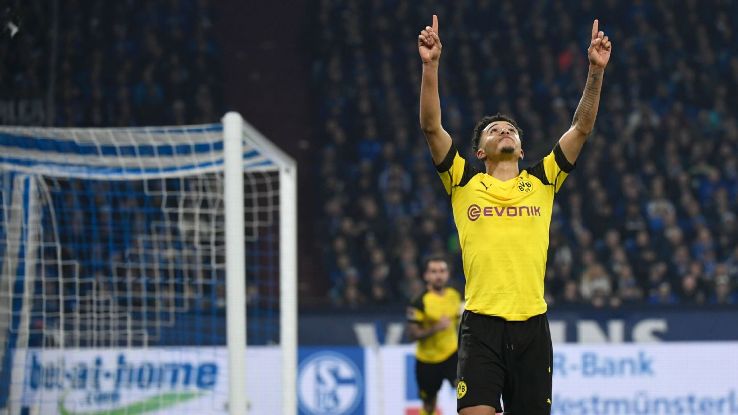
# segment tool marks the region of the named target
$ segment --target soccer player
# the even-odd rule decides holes
[[[425,259],[423,275],[427,285],[426,289],[408,308],[408,333],[411,340],[418,340],[416,352],[416,376],[420,397],[423,403],[421,415],[435,414],[436,398],[444,379],[448,380],[452,386],[456,387],[457,357],[457,331],[461,308],[461,297],[457,290],[447,285],[449,278],[449,265],[446,259],[440,256],[432,256]]]
[[[465,279],[465,308],[459,330],[460,335],[457,394],[457,407],[461,415],[492,415],[502,412],[501,401],[505,403],[505,413],[521,415],[551,414],[552,348],[544,298],[544,279],[551,216],[554,196],[572,169],[587,138],[593,128],[598,109],[604,70],[610,58],[612,45],[594,19],[588,51],[589,70],[585,88],[569,129],[561,137],[548,155],[522,172],[517,164],[524,154],[521,145],[521,130],[512,118],[500,114],[483,117],[474,130],[472,142],[475,156],[486,168],[480,171],[459,154],[449,135],[442,126],[438,82],[438,69],[442,48],[436,15],[432,24],[421,31],[418,37],[418,49],[423,65],[420,105],[420,124],[429,145],[433,161],[450,198],[460,241]],[[510,59],[503,52],[499,59]]]

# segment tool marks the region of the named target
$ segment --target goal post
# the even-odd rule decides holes
[[[219,124],[167,127],[81,128],[0,127],[0,414],[73,414],[106,413],[199,414],[296,413],[297,327],[296,264],[296,162],[235,113],[228,113]]]
[[[279,176],[280,188],[279,193],[281,217],[280,234],[280,258],[279,262],[280,276],[280,303],[281,307],[280,318],[280,344],[283,349],[281,365],[283,403],[285,410],[284,414],[297,414],[297,350],[298,346],[297,329],[298,306],[297,291],[297,169],[295,161],[262,135],[252,126],[241,119],[245,136],[252,145],[273,156],[280,163]]]
[[[297,240],[296,236],[297,218],[296,164],[293,160],[234,112],[229,112],[223,119],[224,129],[226,229],[243,229],[243,203],[237,203],[243,199],[242,176],[237,173],[243,169],[241,158],[234,156],[242,153],[242,136],[255,149],[272,157],[279,169],[280,228],[279,232],[280,244],[279,266],[280,270],[280,344],[284,351],[282,355],[282,396],[285,414],[296,414],[297,402],[296,378],[297,366]],[[235,346],[245,343],[246,331],[241,329],[246,326],[244,300],[238,297],[245,292],[242,285],[245,279],[243,239],[238,232],[227,233],[227,288],[229,293],[228,326],[229,364],[231,368],[244,366],[243,349]],[[244,396],[233,391],[245,390],[245,385],[239,385],[245,378],[231,374],[230,401],[236,409],[232,414],[245,413],[246,407]]]

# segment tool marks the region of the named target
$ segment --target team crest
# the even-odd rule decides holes
[[[518,188],[520,192],[530,192],[532,189],[532,185],[530,181],[522,179],[518,181]]]
[[[461,399],[466,395],[467,391],[467,386],[465,382],[463,381],[459,381],[457,385],[457,399]]]

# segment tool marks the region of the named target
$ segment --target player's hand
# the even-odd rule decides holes
[[[591,42],[588,49],[588,58],[591,65],[604,69],[608,63],[610,58],[612,46],[611,42],[608,37],[604,33],[603,31],[599,31],[599,23],[596,18],[593,23],[591,35]]]
[[[436,331],[440,331],[445,329],[449,327],[451,325],[451,321],[449,317],[447,316],[442,316],[435,325]]]
[[[438,62],[441,54],[442,46],[438,33],[438,19],[436,15],[433,15],[433,21],[432,26],[426,26],[420,33],[418,37],[418,49],[422,62],[425,63]]]

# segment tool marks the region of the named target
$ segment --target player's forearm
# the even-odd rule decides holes
[[[604,72],[604,68],[597,67],[590,65],[587,80],[582,97],[575,112],[572,123],[572,126],[585,135],[589,135],[593,129],[598,111]]]
[[[422,79],[420,97],[420,121],[421,129],[426,133],[433,133],[441,130],[441,113],[439,92],[438,83],[438,62],[423,63]]]
[[[438,331],[436,326],[432,326],[424,328],[418,326],[412,327],[411,325],[409,332],[411,340],[415,341],[416,340],[421,340],[429,337],[434,334]]]
[[[417,331],[413,337],[413,340],[421,340],[429,337],[435,333],[432,328],[427,328],[429,329],[424,329]]]

